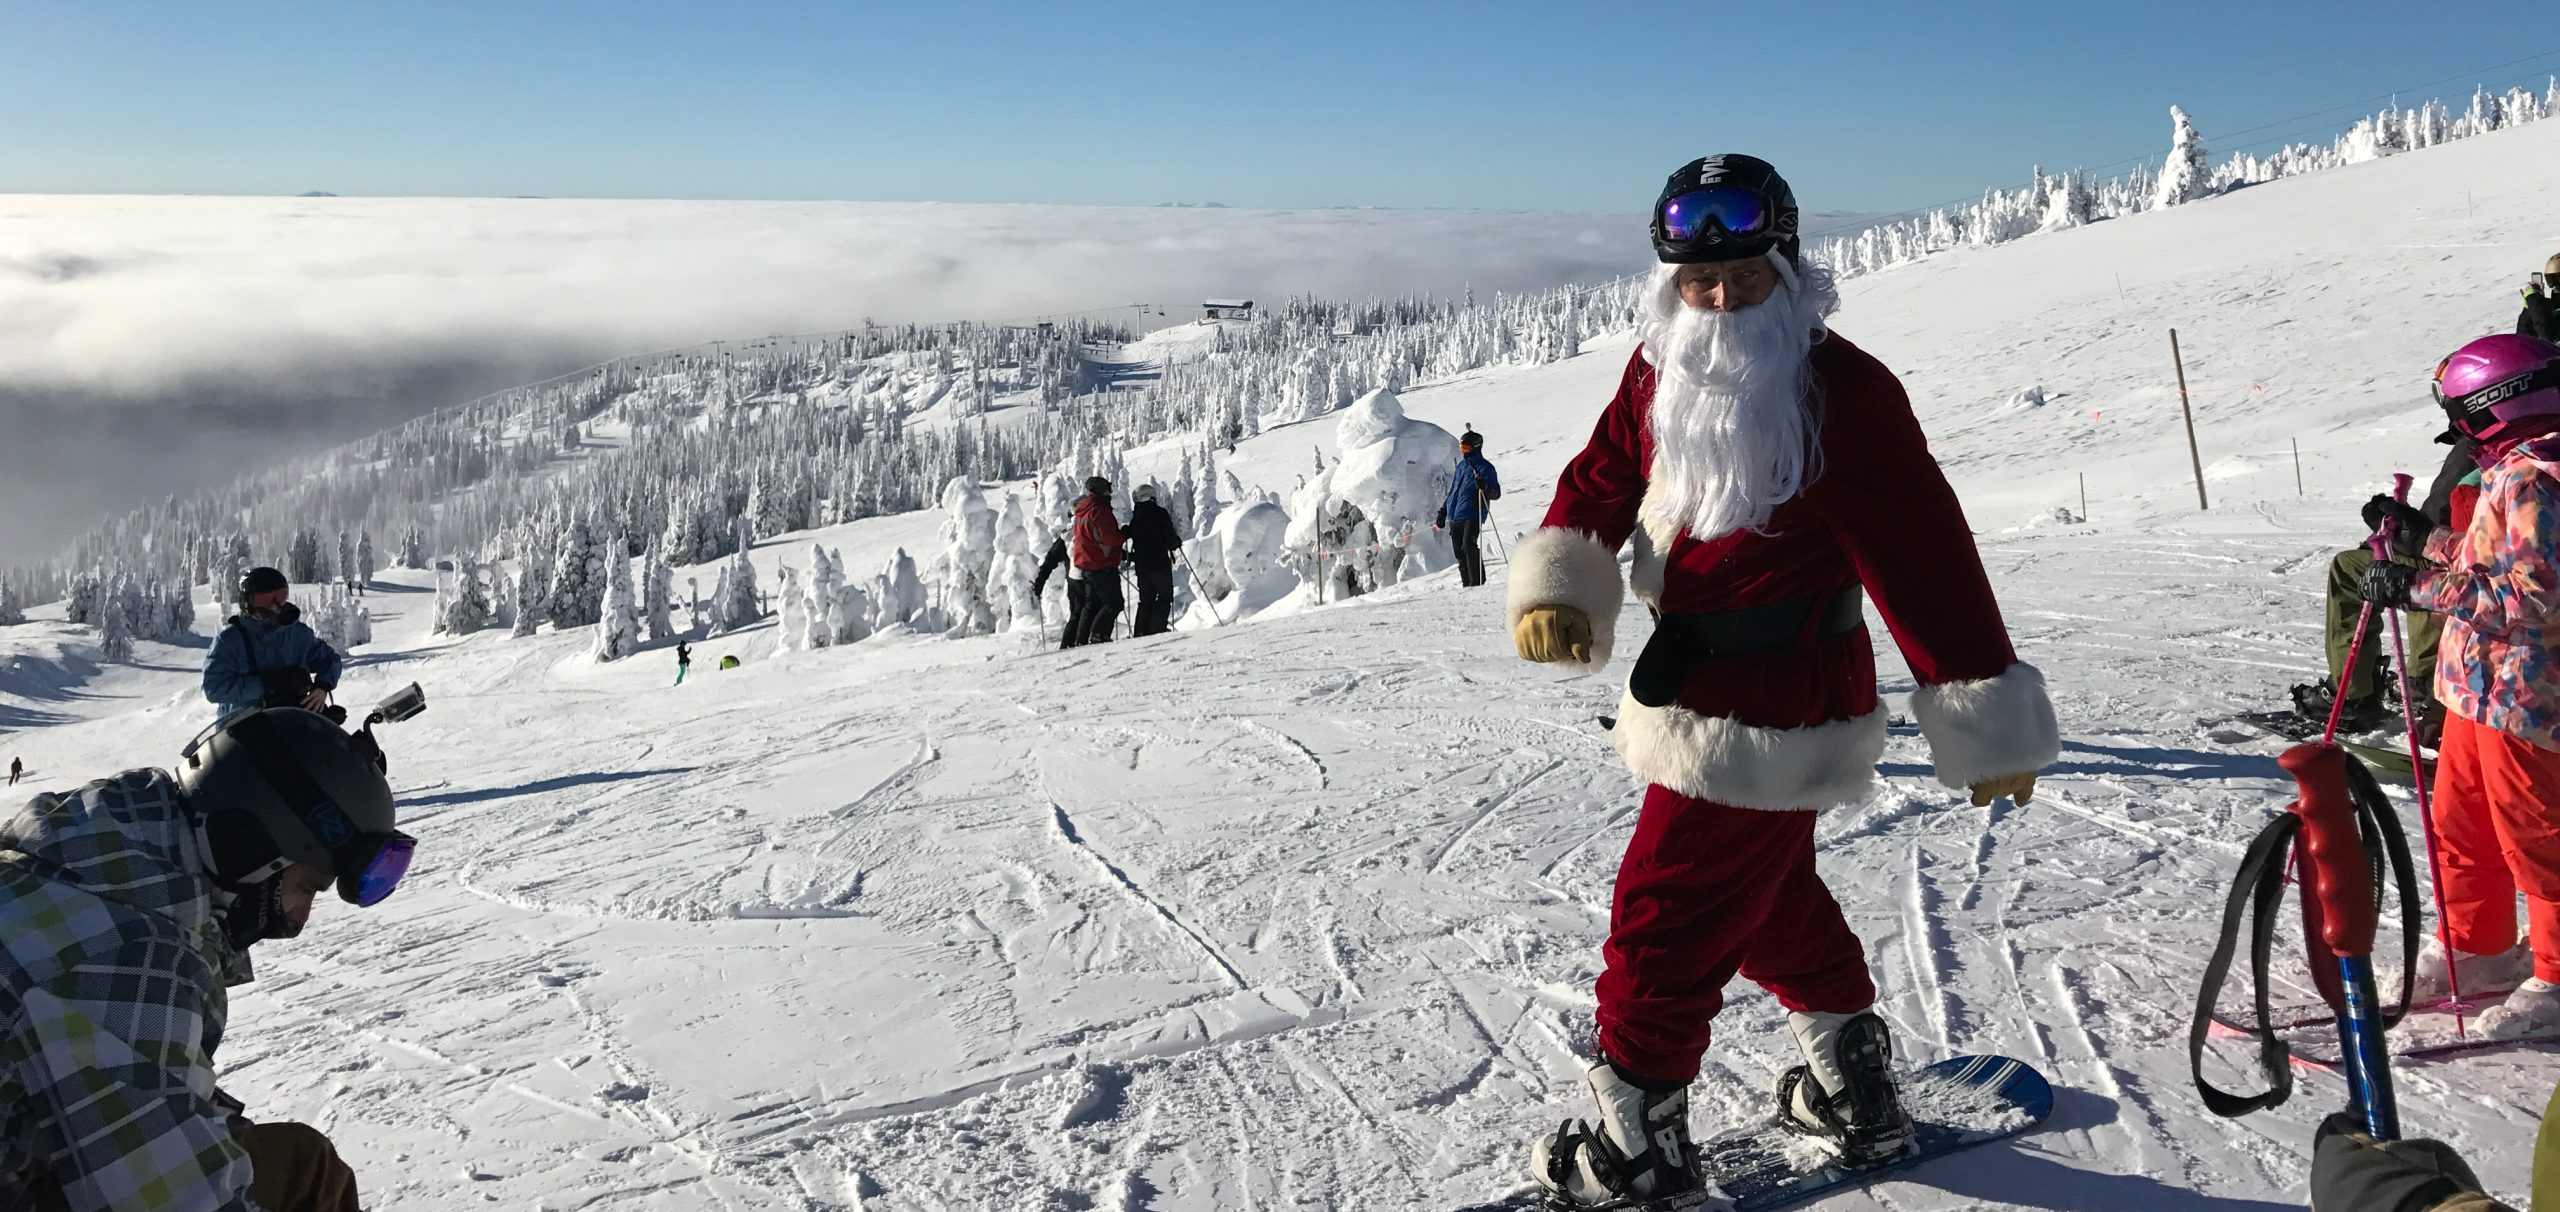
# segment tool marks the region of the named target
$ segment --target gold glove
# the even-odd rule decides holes
[[[1570,660],[1587,663],[1591,654],[1592,630],[1588,618],[1582,610],[1569,606],[1544,606],[1527,609],[1514,626],[1516,649],[1523,659],[1543,663]]]
[[[2011,798],[2016,805],[2025,805],[2031,801],[2038,775],[2032,772],[1996,777],[1973,783],[1970,788],[1972,805],[1979,807],[1988,806],[1997,798],[2005,796]]]

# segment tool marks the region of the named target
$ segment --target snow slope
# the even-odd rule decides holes
[[[1571,1046],[1587,1020],[1612,871],[1639,799],[1591,717],[1616,703],[1615,679],[1566,679],[1510,658],[1497,587],[1465,593],[1443,572],[1334,609],[1069,653],[1032,652],[1028,638],[909,639],[780,656],[756,633],[703,645],[681,689],[663,647],[613,667],[584,664],[585,636],[428,638],[423,583],[374,596],[380,638],[349,677],[361,698],[419,678],[434,704],[387,739],[421,849],[413,887],[372,912],[332,905],[304,939],[262,947],[262,979],[237,994],[223,1080],[264,1115],[314,1120],[337,1136],[380,1208],[1443,1208],[1517,1186],[1529,1138],[1584,1108]],[[2425,370],[2459,339],[2511,324],[2512,284],[2547,252],[2560,186],[2560,124],[2545,124],[1881,274],[1854,284],[1839,329],[1901,370],[1968,505],[2020,651],[2050,674],[2068,745],[2033,805],[1975,810],[1932,783],[1916,733],[1895,728],[1875,795],[1822,818],[1823,867],[1863,938],[1906,1053],[1999,1050],[2037,1063],[2062,1091],[2052,1123],[2014,1147],[1925,1167],[1826,1208],[2271,1209],[2302,1206],[2310,1127],[2346,1097],[2337,1079],[2307,1073],[2292,1107],[2234,1122],[2207,1115],[2189,1089],[2183,1039],[2222,892],[2244,844],[2287,797],[2271,747],[2221,744],[2197,719],[2272,700],[2318,663],[2320,573],[2389,469],[2431,470]],[[186,697],[188,650],[145,647],[148,669],[86,672],[76,634],[41,622],[0,633],[1,704],[41,788],[172,755],[202,714]],[[1598,342],[1578,359],[1403,392],[1410,416],[1483,430],[1507,485],[1501,529],[1530,526],[1623,366],[1625,342]],[[2525,1048],[2400,1069],[2404,1120],[2463,1149],[2495,1191],[2520,1194],[2553,1055]],[[1696,1096],[1702,1128],[1758,1114],[1790,1048],[1772,1000],[1738,983]],[[1222,465],[1281,491],[1334,441],[1331,419],[1265,433]],[[2179,326],[2214,506],[2195,510],[2164,333]],[[877,519],[831,538],[863,572],[922,521]],[[2027,525],[2076,498],[2085,471],[2096,525]],[[2294,493],[2288,442],[2302,442],[2310,492]],[[1887,695],[1899,709],[1911,686],[1888,654]],[[741,671],[712,671],[723,644],[750,657]]]

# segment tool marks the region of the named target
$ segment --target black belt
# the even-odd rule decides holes
[[[1829,639],[1853,633],[1864,625],[1863,594],[1860,585],[1852,584],[1825,596],[1717,612],[1686,614],[1656,614],[1654,632],[1638,658],[1629,681],[1630,694],[1643,706],[1660,707],[1673,702],[1695,664],[1710,658],[1776,651],[1796,647],[1811,621],[1816,639]]]

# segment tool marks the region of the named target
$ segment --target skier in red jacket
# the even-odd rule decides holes
[[[1914,673],[1913,717],[1933,750],[1937,779],[1985,806],[2002,795],[2023,803],[2061,743],[2041,674],[2016,658],[1966,522],[1893,373],[1826,327],[1838,300],[1828,271],[1801,258],[1792,190],[1765,161],[1732,154],[1696,160],[1673,175],[1654,209],[1655,270],[1637,352],[1585,449],[1566,468],[1542,527],[1514,549],[1508,614],[1521,656],[1592,672],[1607,664],[1624,595],[1616,551],[1633,540],[1633,590],[1659,616],[1632,673],[1614,738],[1631,771],[1650,784],[1618,877],[1598,999],[1600,1057],[1587,1074],[1599,1116],[1538,1143],[1533,1174],[1564,1205],[1671,1199],[1702,1187],[1686,1106],[1726,983],[1738,972],[1771,991],[1786,1010],[1805,1062],[1779,1082],[1780,1119],[1794,1130],[1828,1139],[1850,1165],[1890,1160],[1909,1140],[1863,947],[1813,866],[1815,810],[1868,798],[1887,730],[1861,601],[1870,596]]]
[[[1126,601],[1121,586],[1120,568],[1126,542],[1112,504],[1112,481],[1097,475],[1086,480],[1087,495],[1075,502],[1069,577],[1083,583],[1085,596],[1078,643],[1101,643],[1110,641],[1114,624]]]

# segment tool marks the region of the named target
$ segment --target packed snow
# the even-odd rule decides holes
[[[369,912],[330,903],[304,938],[260,947],[261,979],[235,993],[222,1081],[262,1116],[311,1120],[336,1137],[378,1208],[1155,1209],[1458,1207],[1521,1187],[1530,1139],[1586,1107],[1579,1071],[1613,870],[1639,799],[1596,721],[1625,672],[1571,679],[1512,658],[1497,585],[1463,592],[1446,568],[1396,576],[1347,601],[1059,654],[1029,627],[954,641],[908,625],[810,647],[763,618],[693,641],[694,671],[676,687],[672,639],[640,633],[629,658],[593,662],[600,629],[437,634],[434,572],[381,572],[345,697],[425,684],[429,712],[384,733],[419,855],[409,888]],[[2240,850],[2289,795],[2271,744],[2223,742],[2201,720],[2268,705],[2318,670],[2322,571],[2387,473],[2434,466],[2425,371],[2463,339],[2512,325],[2515,285],[2548,254],[2560,185],[2560,124],[2539,124],[1876,273],[1851,283],[1838,329],[1900,371],[1966,504],[2018,649],[2049,676],[2068,746],[2031,805],[1971,808],[1933,782],[1915,729],[1895,727],[1875,793],[1821,818],[1822,867],[1862,936],[1906,1056],[1998,1051],[2037,1065],[2058,1089],[2053,1119],[2018,1142],[1916,1167],[1825,1208],[2277,1209],[2302,1206],[2311,1126],[2346,1099],[2338,1078],[2306,1072],[2291,1106],[2231,1122],[2206,1114],[2190,1088],[2184,1047],[2195,984]],[[1619,336],[1565,360],[1400,387],[1395,408],[1272,427],[1218,461],[1247,490],[1216,517],[1215,594],[1296,578],[1284,499],[1427,427],[1480,429],[1506,484],[1488,554],[1530,526],[1617,380],[1631,346]],[[59,603],[0,633],[1,742],[46,790],[134,764],[166,764],[208,715],[193,683],[202,643],[137,639],[135,664],[100,664],[96,630],[64,623]],[[912,619],[915,566],[1038,558],[1004,518],[1046,508],[1020,484],[948,493],[938,509],[759,539],[746,558],[674,571],[705,593],[722,577],[875,585]],[[2496,1193],[2521,1194],[2553,1055],[2530,1046],[2399,1068],[2403,1122],[2460,1148]],[[1771,1000],[1738,983],[1695,1097],[1702,1132],[1758,1116],[1793,1049]],[[2178,328],[2212,507],[2198,510],[2167,336]],[[1131,452],[1130,475],[1172,480],[1186,444]],[[607,576],[592,589],[600,618],[649,593]],[[2244,1082],[2245,1049],[2225,1046],[2212,1076]],[[1911,682],[1885,653],[1887,699],[1903,711]]]

